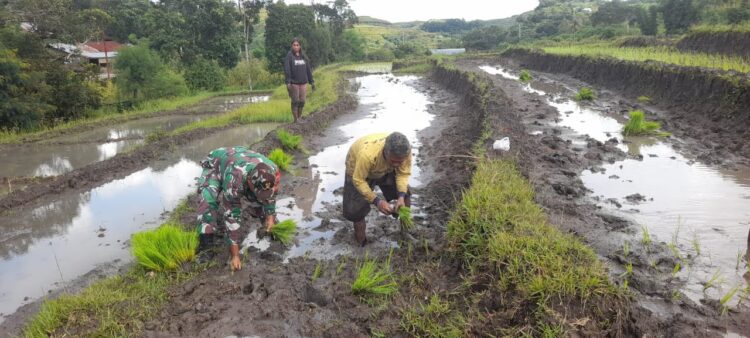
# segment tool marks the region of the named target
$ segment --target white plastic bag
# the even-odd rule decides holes
[[[497,140],[493,143],[493,149],[495,150],[508,151],[510,150],[510,141],[509,137],[504,137],[503,139]]]

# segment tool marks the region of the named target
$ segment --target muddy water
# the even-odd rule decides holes
[[[350,146],[357,138],[371,133],[399,131],[407,136],[413,146],[414,163],[410,183],[412,187],[421,186],[426,178],[420,177],[421,169],[416,163],[416,156],[421,145],[417,137],[417,132],[429,126],[433,116],[428,111],[428,106],[432,103],[426,95],[415,88],[414,83],[419,78],[412,76],[395,76],[387,74],[362,76],[355,79],[358,86],[357,95],[360,104],[355,112],[347,115],[337,121],[323,133],[331,139],[330,145],[309,157],[306,170],[297,174],[313,178],[316,182],[315,189],[297,189],[293,193],[296,197],[278,200],[278,211],[280,219],[290,218],[298,221],[299,234],[296,238],[297,242],[284,253],[284,259],[300,256],[329,259],[337,255],[350,253],[354,248],[349,242],[334,244],[332,239],[336,233],[344,227],[351,227],[351,223],[343,220],[340,209],[335,208],[341,204],[340,188],[344,185],[345,167],[345,156]],[[386,217],[372,210],[367,219],[368,227],[377,228],[377,232],[393,230],[375,225],[381,222],[396,224],[394,220],[389,223]],[[394,242],[384,239],[386,236],[370,236],[369,250],[397,246]],[[258,240],[253,232],[242,245],[261,250],[267,249],[271,244],[265,239]],[[415,219],[419,219],[421,212],[419,208],[419,196],[413,196],[413,207]]]
[[[84,193],[69,192],[29,208],[16,210],[7,215],[0,215],[0,313],[10,314],[23,304],[45,295],[48,291],[60,288],[98,266],[128,262],[131,256],[126,245],[132,233],[157,226],[163,213],[173,209],[177,203],[195,189],[193,185],[194,178],[200,174],[199,162],[212,149],[222,146],[247,145],[264,137],[277,124],[255,124],[228,130],[191,143],[184,147],[169,152],[166,156],[145,169],[134,173],[122,179],[109,182]]]
[[[0,158],[13,158],[14,160],[0,165],[0,177],[43,176],[56,176],[98,161],[106,160],[118,154],[129,150],[143,143],[147,135],[158,130],[168,132],[190,123],[204,119],[217,113],[221,113],[248,104],[268,100],[269,96],[245,95],[223,96],[209,99],[197,105],[184,109],[188,113],[202,113],[204,114],[170,115],[134,120],[111,126],[103,126],[79,133],[57,137],[34,144],[15,146],[8,146],[0,148]]]
[[[583,171],[581,178],[599,204],[611,212],[633,220],[642,227],[640,237],[633,240],[640,240],[646,230],[653,240],[671,244],[679,249],[680,254],[689,264],[677,275],[686,282],[685,293],[695,301],[705,298],[718,299],[734,287],[746,287],[750,279],[745,259],[750,256],[748,245],[748,231],[750,227],[750,168],[739,168],[735,170],[725,170],[703,164],[696,160],[693,155],[676,150],[673,145],[682,143],[678,138],[668,142],[658,137],[623,137],[620,131],[628,118],[618,113],[611,113],[597,102],[582,106],[569,99],[575,93],[570,89],[555,94],[526,85],[524,90],[542,95],[548,104],[558,109],[559,118],[554,125],[571,129],[574,133],[569,136],[574,143],[582,144],[586,142],[586,135],[603,142],[614,137],[620,142],[619,147],[630,155],[625,160],[603,165],[604,171]],[[480,69],[492,74],[512,79],[518,78],[500,67],[484,66]],[[703,290],[703,285],[714,276],[718,276],[720,287]]]

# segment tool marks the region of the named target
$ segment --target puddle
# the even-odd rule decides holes
[[[655,241],[674,243],[679,249],[683,257],[695,257],[689,266],[680,272],[679,277],[688,282],[683,290],[694,302],[704,298],[718,299],[734,286],[745,287],[748,269],[742,260],[748,252],[748,232],[750,225],[750,167],[728,171],[705,165],[676,151],[672,146],[658,138],[646,137],[623,137],[620,132],[625,122],[625,117],[604,113],[601,107],[582,107],[570,99],[548,93],[526,86],[524,90],[542,95],[548,104],[558,109],[560,116],[555,125],[571,128],[577,135],[572,141],[576,143],[584,142],[584,134],[603,142],[611,138],[618,138],[620,148],[630,154],[629,158],[612,164],[603,164],[604,172],[585,171],[580,175],[583,182],[600,200],[615,199],[621,204],[620,208],[610,203],[602,203],[601,206],[614,213],[631,219],[648,230]],[[518,79],[504,69],[490,66],[481,66],[482,71],[512,79]],[[718,273],[723,281],[720,288],[711,288],[704,293],[702,284]],[[640,201],[634,194],[641,194],[645,199]],[[642,156],[641,160],[632,158]]]
[[[342,227],[351,226],[350,222],[344,220],[340,210],[333,207],[342,202],[342,196],[333,192],[343,187],[345,174],[345,157],[351,144],[358,138],[371,133],[399,131],[407,136],[413,146],[413,164],[410,184],[413,188],[422,185],[421,170],[416,164],[416,156],[421,145],[417,137],[417,132],[429,126],[434,116],[428,112],[428,106],[432,103],[426,95],[418,91],[411,84],[419,78],[413,76],[370,75],[358,77],[354,80],[359,85],[357,93],[359,104],[356,111],[341,118],[323,133],[334,139],[334,144],[309,157],[309,168],[302,174],[314,180],[316,184],[314,189],[298,189],[294,191],[295,197],[278,201],[278,211],[280,219],[287,217],[297,220],[299,232],[294,245],[283,254],[285,259],[301,256],[316,258],[329,258],[349,253],[355,248],[347,242],[339,245],[332,245],[331,240]],[[398,245],[378,235],[368,246],[369,251],[379,247],[392,247]],[[247,238],[243,246],[263,250],[268,247],[266,242],[260,241],[254,235]],[[386,217],[372,210],[367,219],[370,227],[378,227],[375,223],[375,218]],[[418,208],[420,196],[413,196],[413,211],[416,216],[423,216]]]
[[[155,162],[150,167],[132,174],[122,179],[109,182],[84,193],[71,193],[55,196],[55,201],[24,209],[13,210],[12,214],[0,216],[0,313],[9,314],[25,303],[43,296],[50,290],[57,289],[100,265],[111,264],[117,260],[122,263],[129,261],[131,256],[126,244],[133,232],[155,227],[161,223],[161,214],[173,209],[178,202],[194,190],[194,178],[200,174],[199,161],[203,159],[210,150],[222,146],[247,145],[263,137],[277,125],[269,123],[248,125],[227,130],[189,144],[169,153],[165,158]]]
[[[100,127],[72,135],[59,136],[43,142],[19,146],[8,146],[0,148],[0,158],[13,158],[13,162],[6,162],[0,166],[0,177],[45,176],[56,176],[93,163],[111,158],[119,153],[127,151],[143,143],[145,138],[148,134],[157,130],[171,131],[187,124],[207,118],[214,114],[233,109],[246,104],[268,100],[269,96],[223,96],[210,99],[198,105],[185,109],[186,111],[205,112],[205,115],[173,115],[161,116],[130,121],[111,126]]]

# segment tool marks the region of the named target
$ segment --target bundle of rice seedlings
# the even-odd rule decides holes
[[[277,136],[279,140],[282,144],[285,149],[290,150],[296,150],[300,149],[302,139],[302,135],[297,135],[290,133],[284,129],[279,129],[277,132]]]
[[[519,75],[519,80],[524,83],[530,82],[533,79],[531,75],[528,70],[522,70]]]
[[[149,270],[158,271],[175,270],[184,262],[188,262],[194,259],[196,250],[198,243],[198,238],[195,232],[183,230],[177,226],[170,224],[166,224],[156,229],[137,233],[133,235],[131,243],[132,247],[132,251],[138,263]]]
[[[296,223],[292,220],[285,220],[274,225],[271,229],[270,233],[272,237],[280,242],[285,245],[291,244],[297,229]]]
[[[398,211],[398,218],[402,227],[402,229],[407,230],[412,230],[414,226],[413,217],[412,219],[411,209],[408,207],[401,207]]]
[[[595,98],[595,93],[592,89],[587,87],[584,87],[580,89],[575,98],[576,101],[593,101]]]
[[[398,285],[392,278],[389,272],[389,268],[387,265],[383,267],[378,266],[377,261],[365,259],[365,260],[360,267],[356,278],[352,285],[352,291],[354,294],[365,295],[389,295],[395,293],[398,289]]]
[[[650,135],[657,134],[657,131],[660,127],[660,123],[653,121],[646,121],[644,113],[639,110],[630,112],[630,119],[623,129],[623,133],[625,136],[642,135]]]
[[[272,161],[282,170],[287,170],[291,164],[293,160],[293,155],[288,154],[284,152],[282,148],[276,148],[269,154],[268,158]]]

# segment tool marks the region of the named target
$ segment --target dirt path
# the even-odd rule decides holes
[[[578,235],[608,261],[612,278],[620,284],[627,279],[629,287],[637,296],[638,302],[630,312],[630,332],[635,335],[700,336],[718,336],[728,332],[750,332],[749,310],[745,304],[725,317],[720,315],[715,303],[696,303],[685,297],[674,297],[684,282],[672,278],[672,271],[677,261],[664,242],[645,245],[635,235],[638,227],[626,219],[601,210],[587,195],[589,191],[579,176],[584,170],[599,171],[606,163],[613,163],[630,156],[618,148],[618,141],[614,139],[603,142],[590,137],[576,140],[571,129],[555,126],[560,119],[557,110],[546,103],[538,94],[524,90],[518,81],[507,79],[500,75],[492,76],[479,69],[488,60],[458,60],[459,68],[490,78],[495,86],[494,93],[500,100],[493,109],[499,113],[491,117],[494,140],[507,136],[511,138],[511,154],[495,154],[495,156],[514,156],[536,189],[536,201],[546,208],[552,222],[561,229]],[[634,106],[613,93],[603,92],[598,101],[610,111],[618,112],[630,109]],[[549,92],[559,91],[564,83],[554,76],[545,77],[537,84]],[[625,265],[632,264],[633,274],[627,277]],[[626,254],[623,243],[630,243]],[[579,88],[582,84],[577,82],[574,87]]]
[[[423,185],[415,189],[415,209],[421,210],[417,229],[409,236],[404,237],[391,219],[370,214],[368,232],[371,244],[364,248],[355,247],[350,223],[340,220],[340,198],[313,214],[320,219],[315,230],[328,229],[335,233],[330,239],[323,239],[310,251],[329,253],[327,259],[292,258],[285,265],[281,261],[286,250],[275,243],[262,253],[251,249],[246,267],[241,272],[229,274],[224,264],[219,264],[185,285],[173,291],[169,303],[160,317],[147,325],[147,336],[191,336],[214,337],[260,335],[264,337],[308,336],[313,337],[366,337],[377,327],[398,325],[399,317],[388,305],[368,304],[350,292],[358,264],[365,256],[382,258],[387,255],[390,247],[423,247],[428,251],[437,249],[448,212],[452,209],[454,196],[470,179],[469,160],[447,157],[470,152],[473,137],[466,137],[473,125],[465,123],[459,97],[424,80],[387,76],[394,81],[407,81],[406,85],[430,97],[429,112],[435,116],[431,125],[417,133],[421,145],[417,163]],[[378,117],[370,111],[383,108],[376,104],[364,102],[356,112],[339,117],[325,132],[306,138],[306,147],[321,151],[312,153],[313,160],[327,148],[343,142],[339,127]],[[318,174],[310,175],[307,159],[300,158],[294,166],[300,176],[285,176],[283,192],[293,192],[298,202],[327,182],[319,176],[325,169],[338,172],[338,189],[343,183],[343,168],[314,169]],[[311,277],[317,266],[321,268],[322,274],[313,281]],[[258,225],[250,221],[252,233]],[[455,178],[454,172],[467,173]],[[340,248],[345,254],[336,255]],[[338,152],[343,157],[345,148]],[[401,259],[397,254],[394,261]]]

